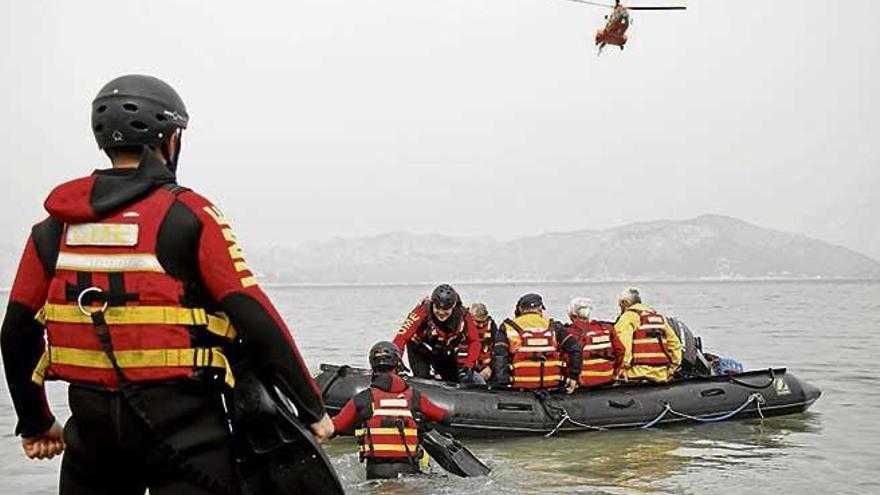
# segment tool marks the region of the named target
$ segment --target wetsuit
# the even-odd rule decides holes
[[[421,417],[429,421],[444,423],[448,421],[448,412],[417,391],[413,389],[395,373],[374,373],[370,387],[353,397],[333,419],[335,430],[341,432],[356,427],[355,433],[360,444],[361,460],[367,460],[367,479],[394,478],[401,474],[412,474],[421,472],[418,465],[421,452],[417,434],[414,430],[418,428],[415,420]]]
[[[38,363],[43,365],[42,378],[68,380],[71,417],[63,429],[66,448],[62,464],[60,490],[64,494],[143,494],[148,487],[153,495],[217,493],[219,486],[231,490],[234,484],[231,438],[221,396],[224,381],[231,383],[230,372],[216,367],[223,353],[238,354],[259,366],[258,372],[293,400],[304,423],[317,422],[325,413],[321,396],[283,320],[258,285],[241,257],[241,250],[228,223],[216,207],[200,195],[175,185],[175,178],[160,161],[148,155],[137,169],[110,169],[58,186],[45,203],[51,217],[33,227],[18,269],[2,329],[2,352],[6,376],[18,419],[15,433],[26,437],[41,436],[55,420],[47,405],[44,387],[36,383]],[[114,325],[108,312],[109,333],[123,367],[121,348],[134,343],[146,344],[158,334],[168,338],[163,347],[183,345],[171,339],[191,333],[190,346],[213,351],[202,367],[179,367],[127,368],[125,372],[146,410],[137,413],[123,396],[110,366],[75,362],[84,355],[101,362],[100,346],[58,354],[66,344],[53,341],[53,328],[63,330],[77,323],[63,323],[64,317],[74,321],[79,280],[106,291],[111,310],[130,315],[131,322],[145,317],[138,307],[153,299],[171,300],[184,311],[195,308],[226,314],[237,332],[238,344],[222,343],[196,322]],[[107,257],[102,259],[102,222],[108,217],[139,223],[139,229],[114,226],[117,247],[106,247]],[[91,256],[65,252],[81,241],[72,231],[92,239]],[[190,466],[184,469],[168,460],[167,445],[183,455]],[[67,284],[68,305],[57,304],[53,316],[46,301],[63,296]],[[44,326],[34,318],[38,312],[49,319],[49,350],[47,354]],[[93,339],[92,326],[83,323],[76,339]],[[62,366],[56,359],[63,355],[79,366]],[[194,479],[193,470],[212,479],[208,483]],[[154,238],[147,239],[148,225],[158,225]],[[133,249],[147,249],[149,254],[123,254]],[[167,296],[173,286],[181,291],[171,299]],[[140,417],[144,412],[153,426],[148,427]],[[99,228],[74,230],[76,224]],[[123,278],[112,273],[128,269]],[[165,205],[161,208],[146,207],[158,203]],[[161,276],[162,284],[151,284]],[[64,276],[76,283],[60,281]]]
[[[476,366],[480,351],[481,343],[476,323],[470,312],[459,304],[454,309],[447,321],[439,321],[434,317],[430,301],[425,300],[413,309],[402,324],[393,341],[401,351],[406,351],[410,367],[414,376],[421,378],[433,378],[432,371],[446,381],[457,381],[462,373],[470,371]],[[463,344],[467,347],[467,354],[458,363],[457,358],[458,347]]]

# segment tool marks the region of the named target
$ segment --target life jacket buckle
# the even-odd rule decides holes
[[[101,308],[93,311],[91,311],[84,306],[83,301],[85,295],[89,293],[95,292],[101,294],[104,292],[101,288],[94,286],[83,289],[77,297],[77,304],[79,311],[86,316],[91,317],[95,313],[101,313],[105,312],[108,307],[108,301],[105,299]]]

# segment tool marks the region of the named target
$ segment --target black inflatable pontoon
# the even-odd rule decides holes
[[[405,378],[409,383],[439,405],[452,411],[451,425],[437,427],[460,437],[474,437],[548,434],[598,429],[635,428],[691,421],[716,421],[735,418],[782,415],[803,412],[819,398],[821,390],[780,369],[744,372],[733,376],[712,376],[683,379],[669,384],[631,384],[578,391],[569,396],[561,392],[538,393],[483,386],[461,385],[425,379]],[[331,415],[337,413],[349,399],[369,385],[370,370],[323,364],[316,379]]]

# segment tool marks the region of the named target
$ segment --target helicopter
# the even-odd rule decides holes
[[[611,14],[604,16],[607,21],[605,27],[597,32],[595,38],[595,43],[598,48],[598,53],[601,54],[603,48],[607,45],[618,46],[622,51],[628,39],[625,33],[632,23],[629,11],[644,10],[686,10],[686,6],[624,6],[619,0],[615,0],[614,5],[584,0],[568,0],[570,1],[590,5],[612,9]]]

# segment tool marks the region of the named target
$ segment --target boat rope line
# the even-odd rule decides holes
[[[647,429],[652,427],[659,423],[668,413],[678,417],[704,423],[709,423],[723,421],[729,419],[745,410],[751,403],[755,402],[757,411],[762,420],[764,416],[761,406],[765,401],[764,395],[757,393],[753,393],[747,398],[745,402],[735,409],[725,413],[718,413],[699,416],[690,415],[674,410],[668,402],[664,402],[664,408],[657,417],[641,426],[641,429]]]
[[[556,434],[563,425],[568,422],[584,430],[603,431],[607,431],[607,428],[590,425],[576,421],[577,420],[572,419],[566,409],[560,407],[548,406],[561,410],[561,418],[552,431],[544,435],[546,439]]]
[[[607,431],[607,428],[587,424],[579,422],[573,419],[565,408],[560,406],[555,406],[548,404],[549,395],[545,390],[535,391],[535,396],[547,415],[551,418],[559,418],[555,427],[543,437],[548,438],[556,434],[565,423],[570,423],[578,427],[582,430],[601,431]],[[551,409],[559,412],[557,413],[552,412]]]
[[[764,385],[756,385],[746,382],[742,381],[738,379],[733,375],[728,376],[729,381],[742,386],[753,389],[759,390],[767,388],[774,384],[776,378],[774,370],[771,368],[768,369],[769,377],[769,381]]]

